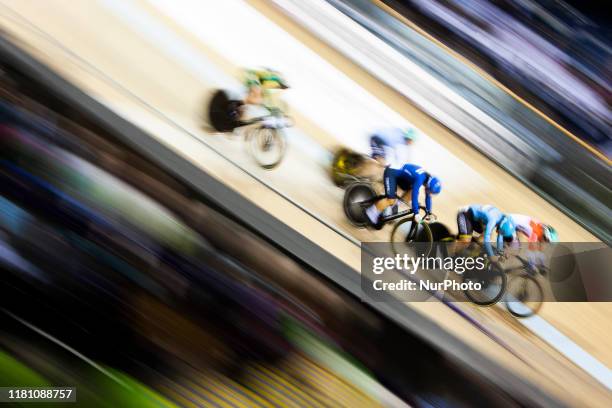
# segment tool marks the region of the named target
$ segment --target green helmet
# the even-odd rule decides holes
[[[546,242],[558,242],[558,235],[556,231],[553,227],[549,225],[544,224],[542,225],[543,231],[543,237]]]
[[[246,78],[245,82],[247,87],[254,86],[260,86],[269,89],[285,89],[289,88],[288,84],[279,72],[269,69],[247,69],[246,72]]]
[[[403,132],[403,136],[405,141],[416,141],[417,137],[417,131],[413,128],[412,127],[405,129]]]

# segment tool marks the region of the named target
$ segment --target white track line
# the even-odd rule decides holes
[[[609,389],[612,390],[612,371],[606,365],[602,363],[583,349],[545,320],[537,315],[527,318],[521,319],[517,319],[521,324],[549,344],[560,353]]]
[[[44,337],[68,351],[113,380],[119,384],[129,389],[132,388],[122,380],[106,369],[99,364],[89,358],[55,337],[49,334],[23,319],[3,308],[2,311],[14,319],[38,334]]]

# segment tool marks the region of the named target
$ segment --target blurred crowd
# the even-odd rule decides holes
[[[402,330],[240,224],[207,204],[204,196],[126,144],[102,126],[10,67],[3,66],[0,73],[0,348],[0,386],[77,386],[77,400],[84,406],[332,406],[474,406],[479,403],[498,406],[515,406],[518,402],[477,373],[464,370],[452,356],[446,356],[411,333]]]
[[[586,16],[563,1],[545,0],[498,0],[494,1],[478,0],[386,0],[388,4],[395,8],[455,50],[467,57],[555,120],[604,153],[609,157],[612,153],[610,126],[612,115],[610,111],[612,56],[609,42],[610,30],[605,14],[596,15],[597,10],[589,9]],[[606,11],[602,3],[601,11]]]

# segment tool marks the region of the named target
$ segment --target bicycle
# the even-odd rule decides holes
[[[271,169],[279,165],[284,156],[286,148],[286,142],[283,129],[294,125],[292,118],[285,114],[280,108],[272,107],[266,107],[268,114],[244,121],[240,119],[240,111],[244,104],[241,100],[231,99],[226,91],[218,89],[213,96],[208,107],[208,114],[209,122],[216,131],[226,133],[235,132],[243,132],[245,141],[248,147],[249,152],[259,166],[265,169]]]
[[[427,219],[423,218],[415,222],[416,216],[422,211],[426,211],[425,207],[419,206],[419,213],[412,213],[412,210],[399,211],[383,217],[383,221],[385,224],[394,220],[401,220],[394,224],[390,237],[393,249],[395,253],[399,252],[398,248],[400,243],[411,243],[416,242],[429,244],[425,249],[426,254],[430,253],[433,243],[433,235],[429,224],[435,222],[437,218],[434,214],[429,214]],[[345,191],[343,202],[343,206],[344,212],[351,224],[361,229],[369,224],[365,213],[365,209],[386,196],[378,195],[370,182],[356,182],[349,185]],[[398,201],[407,207],[410,205],[402,199],[398,197]]]
[[[505,302],[507,310],[514,316],[520,318],[524,318],[532,316],[538,313],[543,304],[544,296],[543,289],[537,278],[538,274],[543,276],[547,274],[547,269],[543,266],[533,269],[527,260],[521,257],[517,256],[515,258],[520,262],[519,266],[506,270],[506,272],[510,277],[508,284]]]

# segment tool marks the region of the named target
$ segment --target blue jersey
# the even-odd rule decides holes
[[[386,196],[390,198],[395,198],[396,186],[400,187],[406,191],[411,190],[411,203],[413,212],[418,212],[419,208],[419,204],[418,200],[420,187],[424,185],[430,175],[420,166],[412,164],[406,164],[399,169],[393,169],[389,167],[385,170],[384,179]],[[432,202],[431,195],[426,189],[426,211],[431,213],[432,207]]]
[[[472,211],[474,221],[481,222],[484,227],[484,236],[483,238],[486,252],[489,256],[493,256],[494,252],[491,245],[491,238],[493,230],[496,229],[504,217],[503,213],[495,207],[490,205],[473,205],[468,208]],[[503,247],[503,236],[499,233],[497,236],[497,247],[498,249]]]

